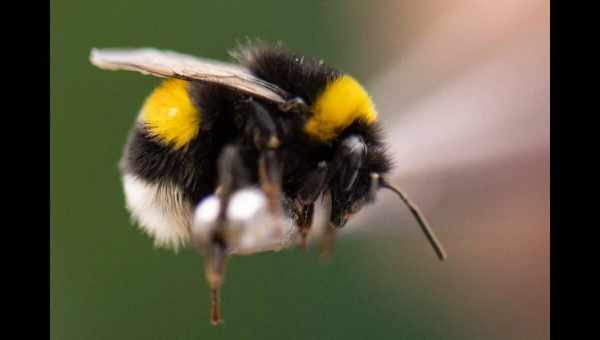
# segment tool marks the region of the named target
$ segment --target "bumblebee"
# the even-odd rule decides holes
[[[304,249],[313,223],[315,205],[320,197],[328,200],[329,213],[322,244],[324,254],[331,248],[335,233],[361,208],[374,201],[376,193],[380,188],[392,189],[408,206],[441,260],[446,256],[441,245],[416,207],[386,179],[392,168],[375,106],[370,96],[356,79],[327,65],[323,61],[297,54],[280,45],[254,43],[239,48],[231,54],[238,63],[224,63],[156,49],[93,49],[90,57],[93,64],[103,69],[136,71],[166,79],[147,98],[130,133],[120,165],[127,208],[140,227],[154,239],[156,245],[174,249],[191,244],[205,253],[205,274],[212,296],[211,323],[220,324],[219,297],[227,258],[230,254],[241,253],[257,240],[255,232],[250,239],[242,231],[268,226],[265,236],[272,230],[279,239],[292,239],[282,233],[289,225]],[[262,212],[263,219],[249,218]]]

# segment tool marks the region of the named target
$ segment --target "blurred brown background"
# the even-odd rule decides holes
[[[51,335],[55,339],[247,339],[549,339],[549,3],[539,0],[490,2],[481,0],[417,1],[306,1],[302,2],[184,1],[171,4],[141,0],[92,2],[52,0],[51,9]],[[202,260],[191,250],[177,254],[152,248],[152,242],[132,226],[126,213],[116,166],[126,135],[143,100],[159,80],[131,73],[98,71],[87,60],[91,47],[151,46],[225,60],[227,50],[246,37],[282,41],[293,49],[320,58],[356,76],[370,91],[380,112],[397,166],[394,181],[422,208],[449,252],[448,262],[439,263],[406,208],[389,193],[381,193],[377,205],[364,209],[340,236],[332,264],[320,265],[314,248],[306,255],[295,249],[236,258],[232,260],[223,294],[225,326],[216,329],[208,323],[208,296],[202,273]]]
[[[370,81],[379,110],[384,113],[397,162],[396,183],[408,191],[426,213],[448,248],[450,261],[440,266],[425,260],[412,262],[414,269],[443,270],[436,287],[440,298],[447,306],[447,317],[472,326],[464,328],[469,338],[543,339],[549,338],[549,4],[545,1],[514,1],[492,2],[463,0],[453,1],[394,2],[372,15],[371,35],[381,39],[364,39],[365,50],[374,52],[393,45],[381,59],[384,65]],[[395,209],[399,203],[390,198],[375,208],[364,212],[359,224],[379,224],[396,218],[422,251],[428,247],[418,234],[417,226],[409,230],[410,216]],[[398,249],[393,257],[406,256],[407,250]],[[389,227],[380,233],[382,238],[394,229]],[[399,268],[388,263],[387,269]]]

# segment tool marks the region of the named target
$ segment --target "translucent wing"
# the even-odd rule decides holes
[[[200,58],[170,51],[165,51],[149,48],[127,49],[95,49],[91,50],[90,59],[91,63],[102,69],[111,70],[124,70],[135,71],[145,74],[159,77],[176,78],[187,80],[194,80],[226,86],[276,103],[284,103],[287,93],[275,85],[255,77],[246,69],[238,65]]]

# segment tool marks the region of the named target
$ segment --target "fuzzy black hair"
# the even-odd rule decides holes
[[[306,101],[308,105],[312,104],[329,83],[342,75],[341,72],[327,65],[321,60],[297,54],[280,45],[273,45],[262,42],[259,42],[254,44],[241,47],[232,53],[239,63],[247,68],[256,76],[266,81],[277,85],[294,96],[300,97]]]
[[[324,189],[331,192],[336,201],[334,205],[340,215],[350,210],[359,202],[364,202],[369,191],[372,172],[385,176],[393,166],[386,151],[381,127],[377,122],[369,123],[357,120],[338,134],[334,139],[327,142],[315,142],[303,132],[307,117],[282,112],[274,105],[230,88],[193,81],[187,89],[192,101],[198,108],[201,115],[199,134],[182,149],[176,149],[171,145],[165,145],[151,136],[143,124],[138,122],[131,132],[122,162],[122,171],[136,175],[151,183],[175,185],[182,190],[185,198],[194,205],[208,195],[213,193],[218,185],[217,160],[225,145],[234,144],[242,147],[241,155],[250,172],[251,181],[257,182],[256,168],[259,152],[252,142],[252,134],[248,127],[253,116],[248,101],[253,100],[267,110],[276,123],[281,139],[280,153],[283,167],[282,189],[287,198],[294,198],[305,182],[306,177],[315,170],[319,162],[326,161],[334,172],[345,167],[344,158],[338,157],[340,141],[353,135],[360,136],[366,145],[366,156],[352,190],[348,192],[342,187],[341,173],[332,173],[329,177],[329,184]],[[281,46],[257,44],[239,50],[235,57],[257,77],[283,88],[293,97],[301,97],[308,105],[312,104],[330,83],[343,74],[315,59],[297,55]]]

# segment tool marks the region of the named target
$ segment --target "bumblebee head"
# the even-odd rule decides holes
[[[388,182],[385,177],[391,166],[382,145],[377,143],[377,139],[369,139],[372,141],[370,145],[361,137],[357,135],[352,135],[342,141],[334,162],[334,169],[337,176],[330,176],[331,212],[329,223],[335,229],[343,227],[353,215],[362,209],[366,204],[374,202],[378,189],[386,189],[395,193],[409,209],[434,249],[440,260],[444,260],[446,256],[445,250],[418,209],[406,196],[403,192]],[[378,130],[370,129],[371,133]]]
[[[355,123],[349,130],[349,135],[339,142],[330,170],[330,191],[332,200],[330,222],[337,228],[343,227],[352,216],[359,211],[367,204],[373,202],[376,191],[380,188],[379,179],[386,175],[391,167],[391,162],[386,154],[379,132],[378,126],[373,124]]]

